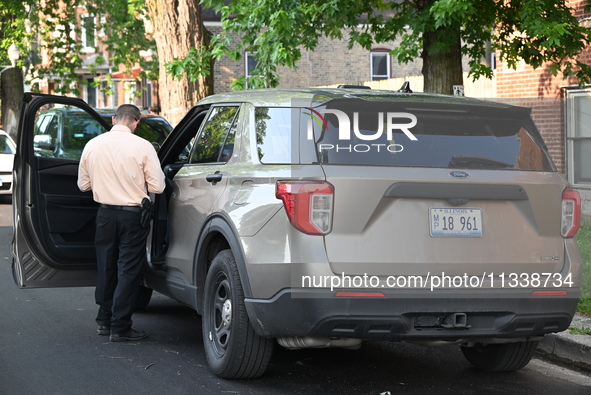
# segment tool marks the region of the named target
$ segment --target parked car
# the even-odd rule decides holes
[[[148,303],[153,289],[193,308],[202,316],[204,350],[211,370],[222,378],[259,377],[267,368],[275,343],[287,348],[322,347],[358,348],[364,340],[406,341],[426,345],[458,345],[469,362],[484,371],[514,371],[527,365],[543,335],[567,329],[574,314],[580,293],[581,261],[574,238],[579,225],[581,199],[557,170],[526,108],[465,98],[415,93],[345,89],[297,89],[289,90],[257,90],[210,96],[191,109],[162,145],[158,154],[169,184],[165,193],[154,197],[157,209],[148,242],[148,261],[144,270],[140,308]],[[108,127],[99,115],[79,99],[25,94],[16,166],[17,188],[14,192],[15,228],[13,273],[19,287],[90,286],[95,282],[94,222],[97,206],[90,193],[81,193],[76,186],[77,158],[42,156],[37,147],[35,115],[43,105],[61,104],[77,107],[96,120],[97,133]]]
[[[141,112],[141,119],[135,132],[139,136],[155,144],[159,147],[170,133],[172,131],[173,127],[165,117],[158,115]],[[100,116],[112,126],[112,117],[115,115],[116,109],[112,108],[100,108],[95,110]]]
[[[34,147],[37,156],[79,160],[84,146],[90,139],[103,132],[104,128],[98,119],[76,107],[64,105],[52,107],[46,110],[41,110],[36,120],[34,134]],[[142,117],[135,133],[139,136],[153,143],[159,147],[172,130],[172,125],[164,118],[160,116],[142,113]],[[115,109],[95,109],[96,113],[111,126],[111,118],[115,113]]]
[[[13,178],[12,178],[14,158],[16,151],[16,144],[8,134],[4,131],[0,129],[0,195],[8,195],[12,194],[13,182]]]

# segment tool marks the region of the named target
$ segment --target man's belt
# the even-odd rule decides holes
[[[137,206],[122,206],[114,205],[100,204],[100,208],[119,210],[131,211],[133,212],[140,213],[141,209],[141,207]]]

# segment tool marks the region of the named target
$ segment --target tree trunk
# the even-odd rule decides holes
[[[431,32],[423,32],[423,50],[422,57],[423,61],[422,72],[424,79],[424,92],[444,94],[453,94],[453,85],[463,85],[463,76],[462,63],[461,44],[459,28],[447,26]],[[447,50],[434,50],[434,46],[443,42],[452,42],[451,47]]]
[[[201,99],[213,93],[213,65],[210,66],[211,72],[209,76],[199,78],[193,83],[186,77],[179,81],[166,73],[165,64],[172,61],[176,58],[185,58],[191,48],[209,45],[210,34],[203,25],[199,0],[177,0],[174,7],[168,0],[147,0],[152,27],[152,34],[156,42],[159,62],[159,98],[162,114],[175,126],[187,112],[191,108]]]
[[[2,116],[1,123],[4,131],[8,133],[16,142],[17,140],[18,126],[20,114],[20,110],[23,99],[24,93],[23,77],[22,70],[18,67],[12,67],[3,71],[1,75],[1,92],[2,104],[1,108]]]

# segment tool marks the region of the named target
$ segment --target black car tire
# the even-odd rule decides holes
[[[238,271],[234,257],[230,250],[225,250],[218,253],[212,262],[206,278],[202,324],[204,349],[210,369],[218,376],[224,378],[255,378],[263,374],[267,367],[273,350],[274,340],[261,337],[256,334],[249,321],[244,301],[244,295]]]
[[[473,347],[461,347],[462,352],[467,360],[476,368],[484,371],[495,372],[509,372],[518,370],[526,366],[532,358],[538,345],[538,341],[527,341],[523,342],[502,344],[478,344]]]

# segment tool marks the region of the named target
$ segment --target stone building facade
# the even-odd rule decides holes
[[[302,55],[296,70],[286,67],[277,68],[280,79],[279,87],[286,88],[321,86],[337,84],[358,84],[378,78],[383,79],[394,77],[421,75],[421,60],[401,65],[396,62],[388,52],[394,49],[398,44],[394,42],[376,45],[370,52],[357,44],[349,50],[347,40],[337,40],[321,39],[314,51],[302,50]],[[235,61],[226,56],[216,62],[214,69],[214,93],[221,93],[230,91],[230,84],[236,79],[246,75],[249,57],[254,54],[243,53],[242,61]],[[374,56],[386,62],[387,73],[385,78],[372,74],[372,60]],[[219,22],[211,21],[205,21],[205,27],[214,34],[219,33],[221,29]]]

